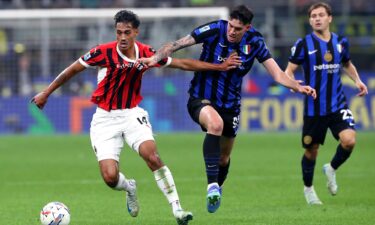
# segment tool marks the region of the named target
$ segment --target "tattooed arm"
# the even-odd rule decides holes
[[[31,102],[35,103],[36,106],[41,109],[44,107],[50,94],[52,94],[55,90],[61,86],[75,75],[82,71],[86,68],[77,60],[59,74],[50,84],[47,88],[36,95],[31,99]]]
[[[188,35],[176,41],[167,43],[162,46],[153,56],[149,58],[145,58],[141,59],[141,62],[148,66],[152,66],[156,64],[161,60],[169,56],[174,52],[186,47],[196,44],[195,39],[190,35]]]

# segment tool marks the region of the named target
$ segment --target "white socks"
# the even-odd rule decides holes
[[[120,171],[119,175],[119,179],[117,185],[112,189],[119,190],[123,190],[127,191],[131,188],[133,188],[133,186],[131,185],[129,185],[129,181],[125,178],[124,173],[123,175]]]
[[[167,199],[171,206],[173,211],[174,212],[181,209],[181,207],[177,191],[172,174],[167,166],[164,166],[159,169],[153,172],[154,174],[155,179],[159,188],[163,193]]]

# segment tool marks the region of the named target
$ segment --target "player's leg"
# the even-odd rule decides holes
[[[220,157],[219,168],[218,183],[220,187],[221,192],[222,191],[222,187],[227,177],[229,171],[230,163],[230,158],[234,144],[239,125],[239,112],[220,112],[221,117],[222,117],[224,122],[224,126],[222,136],[220,140],[220,147],[221,152]]]
[[[110,113],[103,110],[98,109],[94,115],[91,123],[90,136],[93,148],[99,163],[100,172],[104,181],[107,185],[115,190],[126,191],[127,199],[127,205],[130,215],[134,217],[138,215],[139,207],[136,195],[136,188],[135,181],[126,179],[124,175],[119,170],[119,166],[118,164],[121,151],[123,147],[123,142],[121,130],[121,126],[112,119]]]
[[[325,117],[309,117],[305,116],[304,121],[302,133],[302,145],[305,150],[301,161],[302,175],[304,186],[304,195],[306,200],[308,204],[317,205],[322,204],[316,193],[313,185],[313,181],[316,161],[318,155],[319,145],[324,143],[326,133],[328,128]]]
[[[139,154],[153,173],[158,186],[165,196],[170,204],[174,215],[179,225],[183,225],[188,224],[188,221],[192,220],[193,216],[191,212],[184,211],[181,207],[175,183],[171,172],[168,167],[164,164],[159,156],[153,136],[151,125],[149,121],[147,112],[138,107],[134,109],[134,113],[129,121],[127,121],[128,127],[124,133],[124,137],[129,146],[139,153]]]
[[[220,187],[222,187],[227,177],[229,171],[230,163],[230,158],[233,147],[235,141],[235,137],[230,137],[232,138],[222,136],[220,142],[221,153],[220,157],[219,168],[218,183]]]
[[[220,137],[222,133],[223,129],[223,121],[221,117],[217,111],[210,105],[210,101],[206,99],[198,99],[190,98],[187,105],[188,110],[189,114],[194,121],[200,125],[203,131],[206,131],[206,134],[203,145],[203,155],[205,163],[208,187],[207,188],[207,210],[212,213],[216,211],[220,205],[220,200],[221,196],[220,192],[220,188],[218,184],[219,163],[220,155]]]
[[[223,121],[221,117],[215,109],[211,106],[207,105],[202,108],[199,114],[199,122],[207,131],[204,141],[203,146],[203,154],[205,163],[207,179],[208,186],[207,187],[207,208],[208,212],[213,213],[219,208],[221,199],[220,188],[218,182],[219,167],[220,153],[220,142],[221,136],[223,129]]]
[[[331,116],[332,122],[330,127],[334,137],[340,141],[336,149],[336,152],[331,161],[323,166],[323,171],[327,178],[327,187],[329,191],[332,195],[337,195],[338,186],[336,180],[336,171],[350,156],[353,150],[356,143],[356,133],[354,129],[354,120],[349,109],[345,109]]]

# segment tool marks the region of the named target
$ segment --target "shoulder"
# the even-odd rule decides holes
[[[141,43],[143,42],[136,41],[135,43],[138,47],[140,56],[143,57],[149,57],[153,55],[154,53],[155,55],[156,50],[151,46],[147,44]]]
[[[248,43],[262,41],[264,41],[264,37],[263,36],[258,30],[253,27],[251,27],[248,31],[247,30],[245,34],[246,42]]]

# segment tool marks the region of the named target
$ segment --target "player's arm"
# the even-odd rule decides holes
[[[314,89],[309,86],[304,86],[300,85],[300,81],[293,79],[283,72],[273,58],[270,58],[263,62],[264,67],[267,69],[268,73],[272,76],[275,81],[283,85],[284,86],[289,88],[296,92],[298,92],[304,94],[311,95],[315,100],[316,96],[316,92],[315,89]]]
[[[56,77],[54,81],[52,81],[48,87],[36,95],[31,99],[31,102],[35,103],[36,106],[41,109],[44,107],[50,94],[52,94],[55,90],[61,86],[67,81],[77,74],[85,69],[87,69],[77,60],[64,70]]]
[[[299,65],[289,62],[288,61],[287,69],[286,67],[285,72],[290,78],[295,79],[295,72],[297,69]]]
[[[172,58],[172,61],[169,67],[192,71],[207,71],[211,70],[222,71],[227,71],[231,69],[233,69],[241,65],[242,62],[237,54],[231,54],[223,63],[219,64],[215,64],[197,60],[193,59],[184,59]]]
[[[178,40],[164,44],[154,55],[149,58],[145,58],[141,59],[142,63],[148,66],[154,66],[158,62],[163,59],[168,57],[174,52],[183,48],[196,44],[196,43],[195,39],[190,35],[188,35]]]
[[[344,63],[343,62],[343,67],[348,76],[354,81],[357,87],[360,91],[357,95],[359,96],[363,96],[367,94],[368,94],[367,86],[362,82],[360,78],[357,70],[353,63],[350,60]]]

